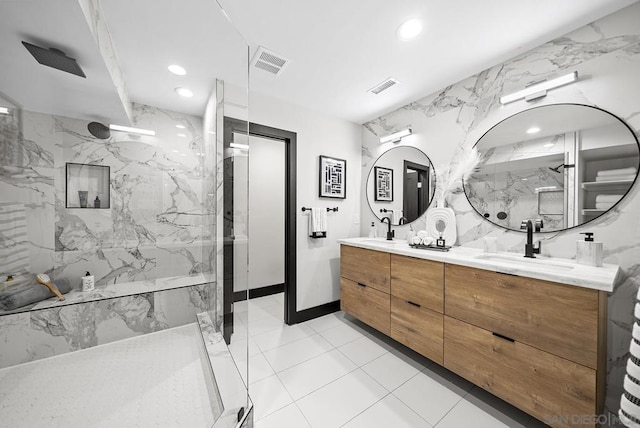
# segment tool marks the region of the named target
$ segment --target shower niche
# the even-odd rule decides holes
[[[65,208],[75,208],[110,209],[110,166],[70,163],[66,163]]]

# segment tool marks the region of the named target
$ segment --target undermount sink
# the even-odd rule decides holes
[[[367,239],[363,239],[362,242],[365,243],[373,243],[387,245],[393,245],[398,244],[406,241],[400,240],[395,240],[397,239],[391,240],[387,240],[384,238],[369,238]]]
[[[552,261],[544,258],[527,258],[518,255],[496,254],[481,254],[476,256],[477,259],[505,263],[515,267],[534,267],[539,270],[562,272],[566,272],[572,270],[575,266],[572,264]]]

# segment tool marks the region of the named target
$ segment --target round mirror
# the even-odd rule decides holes
[[[435,188],[435,172],[431,162],[427,155],[417,148],[409,146],[399,146],[391,149],[382,154],[375,162],[369,173],[367,181],[367,199],[371,209],[378,219],[389,217],[394,225],[410,223],[420,217],[427,209],[432,200]]]
[[[522,221],[530,219],[542,219],[543,225],[541,232],[555,232],[587,223],[605,213],[623,199],[636,180],[640,156],[638,141],[632,130],[619,118],[599,108],[574,104],[558,104],[533,108],[507,118],[490,129],[475,145],[482,157],[480,164],[465,180],[464,189],[470,204],[482,217],[495,224],[511,230],[521,230]]]

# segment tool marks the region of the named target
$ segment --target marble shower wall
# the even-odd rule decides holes
[[[429,156],[437,173],[463,162],[468,151],[487,130],[505,118],[534,106],[558,103],[576,103],[597,106],[620,117],[638,134],[640,127],[640,45],[640,2],[543,45],[511,60],[486,70],[363,125],[362,172],[362,226],[376,220],[365,201],[365,179],[372,164],[380,154],[390,148],[390,144],[380,145],[378,137],[409,125],[413,128],[414,135],[404,139],[401,144],[416,146]],[[636,219],[640,208],[640,187],[636,184],[623,201],[605,215],[587,225],[563,232],[541,234],[543,255],[574,259],[579,232],[594,232],[597,239],[604,242],[605,262],[621,265],[622,273],[615,290],[609,297],[607,410],[614,412],[618,409],[630,341],[634,297],[640,284],[640,225]],[[486,221],[475,212],[468,202],[461,188],[458,184],[447,197],[447,203],[455,210],[459,245],[481,248],[484,236],[498,236],[501,251],[523,252],[525,234],[505,230]],[[529,103],[523,100],[503,106],[499,103],[499,96],[520,89],[530,82],[565,73],[576,69],[582,78],[576,83],[550,91],[545,98]],[[424,228],[424,216],[413,225],[415,230]],[[407,227],[398,228],[397,237],[404,237]]]
[[[87,270],[94,274],[98,286],[215,272],[215,206],[215,147],[203,148],[203,118],[137,104],[133,104],[134,126],[156,131],[155,137],[115,132],[107,140],[99,140],[89,134],[86,121],[15,109],[8,115],[0,115],[0,201],[24,207],[28,237],[22,244],[29,248],[25,270],[31,273],[45,272],[55,280],[68,278],[74,287],[80,288],[80,278]],[[217,303],[215,282],[185,287],[5,316],[0,316],[0,367],[34,360],[195,321],[196,312],[215,310]],[[65,209],[66,162],[110,166],[110,209]],[[11,244],[0,232],[0,245],[4,248]]]
[[[0,368],[7,367],[95,346],[194,322],[198,313],[208,310],[212,289],[209,284],[193,286],[78,304],[9,315],[0,316]]]
[[[113,131],[109,140],[98,140],[88,135],[85,121],[55,117],[50,132],[58,137],[55,150],[55,278],[69,278],[76,286],[87,269],[94,274],[98,285],[192,274],[213,271],[214,265],[210,256],[214,248],[211,226],[215,220],[210,200],[211,176],[207,175],[204,167],[206,159],[202,135],[202,119],[153,107],[133,104],[134,126],[155,131],[157,136],[144,136]],[[111,166],[111,209],[65,209],[65,162]],[[94,200],[90,190],[89,199]]]

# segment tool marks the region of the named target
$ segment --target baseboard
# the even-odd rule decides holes
[[[336,312],[340,310],[340,300],[335,301],[331,302],[325,304],[299,311],[295,313],[295,319],[292,324],[300,323],[316,318],[332,313]]]
[[[257,298],[280,293],[284,291],[284,284],[276,284],[269,286],[261,287],[253,289],[249,289],[249,299]],[[235,302],[242,301],[247,299],[246,291],[238,291],[234,293],[233,297]]]

